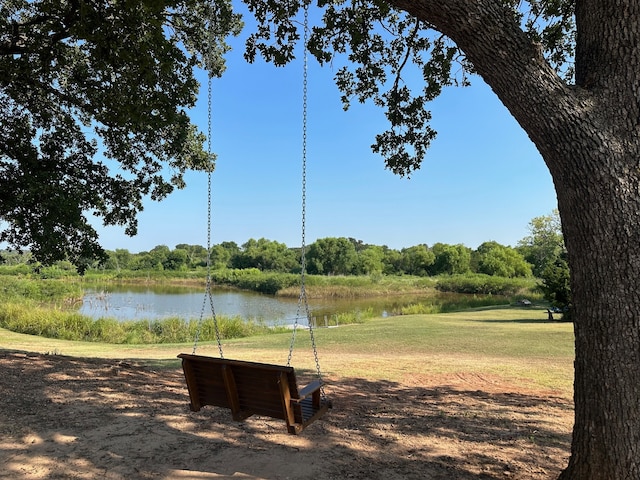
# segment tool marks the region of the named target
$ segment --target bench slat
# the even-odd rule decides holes
[[[196,411],[207,405],[231,409],[234,420],[242,420],[254,414],[286,420],[288,432],[294,434],[300,433],[305,427],[323,415],[329,409],[329,403],[323,400],[320,395],[321,382],[317,380],[298,391],[295,371],[292,367],[186,354],[180,354],[191,402],[191,410]]]

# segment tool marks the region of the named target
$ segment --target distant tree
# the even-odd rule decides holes
[[[171,251],[168,246],[164,245],[157,245],[148,252],[148,254],[151,258],[154,270],[164,270],[164,264]]]
[[[383,246],[384,257],[383,258],[383,273],[390,275],[399,275],[403,273],[402,266],[402,255],[400,251],[396,249],[392,249],[386,246]]]
[[[357,262],[357,256],[354,244],[344,237],[337,238],[333,237],[326,237],[328,238],[319,239],[310,245],[306,254],[308,271],[313,274],[336,275],[349,275],[353,272]]]
[[[147,271],[158,270],[162,269],[162,264],[158,262],[157,258],[156,258],[148,252],[140,252],[135,255],[130,265],[130,269],[140,271]]]
[[[108,259],[105,265],[106,268],[113,269],[117,271],[124,269],[129,269],[132,263],[134,256],[130,253],[128,249],[117,249],[114,251],[107,251]]]
[[[356,238],[349,237],[348,239],[354,246],[356,253],[359,253],[363,251],[370,246],[366,244],[361,240],[355,239]]]
[[[241,250],[240,246],[235,242],[231,241],[224,241],[219,244],[219,245],[230,253],[231,255],[232,256],[240,252]]]
[[[1,251],[0,252],[0,264],[11,265],[25,264],[29,262],[32,258],[31,251],[25,251],[6,249]]]
[[[564,254],[556,259],[554,263],[548,265],[541,275],[544,298],[549,301],[552,307],[556,308],[562,312],[563,320],[570,321],[572,317],[571,312],[571,291],[569,267]]]
[[[427,276],[430,269],[435,262],[436,258],[434,253],[424,244],[423,244],[401,249],[401,266],[402,272],[410,275]]]
[[[240,253],[233,257],[232,264],[234,268],[256,268],[262,271],[267,271],[290,272],[297,264],[296,254],[283,243],[262,238],[258,240],[251,239],[244,243]]]
[[[559,213],[556,208],[550,215],[536,217],[531,220],[529,224],[529,235],[518,242],[518,249],[529,263],[533,265],[533,274],[538,277],[541,277],[546,268],[551,265],[554,265],[561,256],[566,256],[566,252]]]
[[[216,269],[227,268],[232,266],[231,260],[233,255],[237,255],[240,251],[239,246],[233,253],[229,250],[225,248],[220,244],[211,246],[210,255],[211,268]]]
[[[211,265],[215,268],[233,268],[242,252],[241,248],[236,242],[226,241],[212,247],[211,252]]]
[[[431,275],[448,274],[463,274],[470,271],[471,253],[471,249],[461,244],[453,245],[437,243],[432,246],[431,250],[435,256],[435,260],[430,268]]]
[[[185,270],[188,265],[188,258],[189,258],[187,250],[177,248],[167,253],[164,261],[162,261],[162,265],[164,270],[170,270],[174,271]]]
[[[186,263],[188,267],[206,266],[207,252],[206,248],[200,245],[179,244],[174,248],[177,249],[184,250],[187,254],[187,261]]]
[[[532,275],[532,271],[531,266],[518,251],[510,247],[501,245],[494,241],[489,241],[482,244],[477,248],[478,258],[478,272],[489,275],[512,278],[515,277],[527,277]]]
[[[385,257],[384,249],[379,246],[369,245],[357,253],[357,269],[358,273],[367,275],[374,274],[382,274],[384,267],[384,255]]]

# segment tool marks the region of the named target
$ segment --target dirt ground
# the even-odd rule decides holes
[[[568,461],[573,414],[571,401],[552,392],[524,391],[498,379],[466,374],[427,376],[408,375],[399,383],[350,378],[327,378],[326,394],[333,402],[333,409],[298,436],[287,435],[284,422],[255,416],[241,423],[234,422],[226,410],[207,407],[196,413],[189,411],[188,396],[181,370],[158,370],[118,360],[88,359],[0,350],[0,478],[15,479],[317,479],[322,480],[341,479],[393,480],[406,479],[512,479],[525,480],[555,478]]]

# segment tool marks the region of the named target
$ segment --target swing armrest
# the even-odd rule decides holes
[[[295,402],[299,402],[303,400],[310,395],[314,394],[315,392],[319,391],[322,386],[322,382],[319,380],[315,380],[303,388],[299,392],[299,398],[295,399],[290,399]]]

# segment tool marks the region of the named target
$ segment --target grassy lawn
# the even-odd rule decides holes
[[[447,314],[397,316],[370,320],[363,324],[314,330],[323,372],[330,380],[353,377],[381,380],[400,381],[408,376],[450,375],[460,373],[499,377],[513,384],[534,389],[549,389],[570,397],[572,388],[574,348],[572,324],[547,322],[545,311],[531,308],[487,308]],[[65,341],[18,334],[0,328],[0,346],[7,349],[76,356],[129,359],[151,363],[158,368],[178,368],[176,354],[192,351],[192,344],[179,344],[155,346],[115,345]],[[291,335],[286,333],[225,341],[224,352],[226,357],[281,364],[286,362]],[[306,330],[299,330],[292,365],[304,370],[313,370],[315,365]],[[199,346],[197,353],[217,356],[217,346],[207,343]]]

